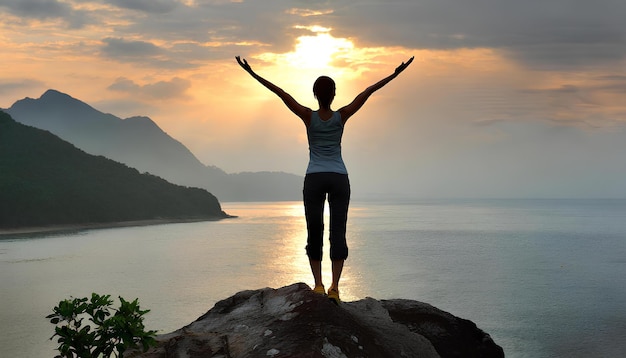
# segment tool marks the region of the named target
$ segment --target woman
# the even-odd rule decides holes
[[[350,187],[347,171],[341,155],[341,140],[345,123],[360,109],[372,94],[395,78],[411,64],[413,57],[396,68],[394,73],[365,89],[349,104],[334,112],[330,107],[335,96],[335,83],[330,77],[320,76],[314,83],[313,92],[318,102],[319,109],[315,111],[298,103],[291,95],[269,81],[256,74],[246,60],[237,56],[236,59],[240,66],[254,78],[280,98],[290,110],[302,120],[306,126],[309,145],[309,161],[304,183],[303,195],[308,236],[306,250],[315,283],[314,292],[321,294],[326,294],[322,279],[322,269],[323,223],[324,205],[327,194],[330,208],[330,255],[332,263],[332,283],[328,291],[329,298],[339,304],[339,283],[345,259],[349,256],[345,236],[350,193]]]

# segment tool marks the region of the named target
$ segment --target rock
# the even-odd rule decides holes
[[[459,318],[425,303],[409,300],[379,300],[368,298],[353,302],[345,302],[338,306],[323,296],[316,294],[303,282],[276,289],[268,288],[244,291],[219,302],[205,314],[189,325],[171,333],[157,336],[158,345],[147,352],[127,352],[126,357],[160,358],[179,357],[222,357],[226,358],[251,357],[319,357],[332,358],[355,357],[505,357],[502,348],[495,344],[489,335],[478,329],[473,322]]]

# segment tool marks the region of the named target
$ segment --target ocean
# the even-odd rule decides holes
[[[471,320],[490,335],[504,350],[507,357],[626,357],[626,200],[573,200],[417,200],[353,201],[349,212],[348,233],[349,255],[341,282],[342,300],[349,301],[370,297],[378,299],[403,298],[426,302],[460,317]],[[306,230],[301,202],[273,202],[269,203],[223,203],[223,210],[239,218],[214,221],[89,230],[30,235],[0,236],[0,357],[54,357],[56,343],[49,340],[55,327],[44,318],[59,301],[70,297],[86,297],[93,292],[131,299],[138,298],[142,308],[152,310],[146,315],[145,326],[165,334],[190,323],[207,311],[217,302],[242,290],[284,286],[297,282],[313,285],[305,252]],[[324,267],[325,283],[330,284],[330,264],[326,244]]]

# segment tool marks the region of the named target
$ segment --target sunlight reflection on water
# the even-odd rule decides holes
[[[255,266],[257,275],[261,281],[267,282],[268,286],[276,288],[298,282],[303,282],[313,287],[313,280],[305,250],[307,234],[303,204],[299,202],[291,202],[289,203],[256,203],[252,206],[247,203],[236,203],[227,205],[226,211],[230,214],[239,216],[240,223],[248,224],[256,222],[262,222],[271,226],[266,239],[257,249],[261,258]],[[350,260],[347,260],[341,279],[341,293],[344,300],[356,299],[353,293],[354,274],[349,267]],[[328,237],[328,233],[326,229],[323,251],[323,281],[328,288],[332,281]],[[328,205],[325,209],[325,223],[327,228],[329,219]]]

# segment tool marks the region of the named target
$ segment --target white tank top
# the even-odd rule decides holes
[[[312,111],[311,121],[307,129],[307,134],[309,145],[309,162],[306,173],[330,172],[342,174],[348,174],[341,153],[341,142],[344,125],[339,112],[334,111],[331,117],[325,121],[321,119],[317,111]]]

